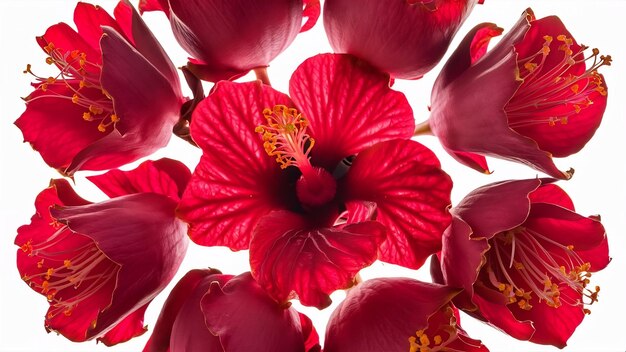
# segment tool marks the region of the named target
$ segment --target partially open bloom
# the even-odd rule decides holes
[[[66,175],[71,175],[78,170],[104,170],[120,166],[150,154],[168,143],[174,125],[178,120],[183,99],[176,70],[139,15],[127,1],[121,1],[115,9],[115,19],[98,6],[82,3],[77,4],[74,15],[77,31],[64,23],[53,25],[37,41],[48,56],[46,62],[57,67],[61,72],[51,77],[38,77],[28,64],[25,73],[34,74],[38,81],[32,85],[36,88],[26,99],[26,110],[15,123],[21,129],[25,139],[40,153],[46,163]]]
[[[484,156],[492,156],[526,164],[553,177],[564,179],[570,178],[572,171],[564,172],[557,170],[551,157],[564,157],[577,152],[588,142],[600,124],[607,102],[607,89],[603,76],[596,70],[611,63],[611,56],[600,56],[597,48],[588,53],[587,46],[578,45],[558,17],[552,16],[537,20],[529,8],[508,34],[502,38],[492,50],[486,51],[490,39],[501,33],[501,29],[490,23],[478,25],[466,37],[446,64],[435,83],[431,99],[430,127],[447,151],[460,162],[482,172],[489,172]]]
[[[414,268],[421,266],[427,256],[440,250],[442,232],[450,221],[448,211],[451,181],[432,152],[420,144],[410,140],[414,126],[412,111],[404,95],[389,88],[389,78],[352,56],[326,54],[307,59],[294,73],[290,82],[290,97],[258,82],[243,83],[219,82],[213,92],[196,108],[191,129],[192,136],[204,153],[181,202],[179,213],[190,225],[190,236],[197,243],[210,246],[223,245],[235,250],[250,248],[252,274],[278,302],[298,297],[303,304],[324,307],[331,303],[328,294],[336,289],[350,287],[357,272],[377,259]]]
[[[112,199],[97,203],[88,202],[77,195],[65,179],[52,180],[51,186],[40,193],[35,201],[36,213],[31,220],[31,224],[20,227],[15,242],[20,248],[17,252],[17,266],[23,280],[35,291],[46,297],[50,305],[45,318],[46,330],[60,333],[72,341],[84,341],[96,338],[107,345],[123,342],[144,332],[143,315],[149,303],[171,281],[187,250],[186,225],[175,217],[175,208],[182,189],[179,182],[186,183],[190,176],[189,170],[177,161],[165,159],[155,162],[147,162],[135,171],[98,176],[95,182],[109,194],[115,194]]]
[[[604,268],[609,262],[607,238],[599,216],[584,217],[574,212],[574,206],[565,192],[549,180],[533,179],[495,183],[474,190],[452,210],[453,222],[444,234],[443,247],[440,257],[441,267],[433,265],[434,278],[454,287],[464,288],[464,292],[455,298],[455,305],[472,315],[506,332],[516,338],[542,344],[550,344],[562,348],[589,310],[588,305],[597,301],[600,288],[590,284],[591,273]]]
[[[346,298],[331,315],[327,327],[324,348],[325,352],[372,352],[389,351],[430,352],[445,351],[484,352],[489,350],[480,341],[469,338],[463,329],[458,325],[458,311],[451,305],[451,300],[460,290],[445,286],[422,282],[407,278],[380,278],[366,281],[349,290]]]
[[[477,0],[429,0],[425,1],[413,0],[366,0],[362,1],[346,0],[326,0],[324,4],[324,24],[329,41],[335,52],[351,54],[363,59],[381,70],[390,74],[393,78],[416,79],[421,77],[435,66],[440,61],[457,31],[471,11]]]
[[[310,29],[316,22],[320,13],[320,0],[205,0],[141,0],[139,6],[142,11],[161,10],[168,16],[176,40],[191,56],[187,66],[194,74],[202,79],[214,82],[225,79],[231,79],[245,74],[252,69],[265,67],[291,44],[298,33]],[[306,24],[302,24],[303,17],[307,17]]]
[[[197,351],[214,352],[316,352],[320,351],[319,338],[309,318],[288,305],[281,305],[270,298],[248,272],[237,276],[225,275],[214,269],[196,269],[187,273],[174,288],[165,303],[149,341],[145,347],[143,352],[158,352],[162,351],[177,352]]]

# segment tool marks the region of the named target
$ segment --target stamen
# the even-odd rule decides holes
[[[485,266],[490,283],[507,298],[509,304],[516,303],[521,309],[530,310],[534,304],[542,302],[551,307],[557,308],[564,303],[574,306],[580,306],[589,305],[597,301],[600,288],[596,286],[594,292],[588,288],[591,266],[589,262],[584,262],[574,250],[574,245],[563,245],[541,234],[527,228],[521,227],[498,234],[492,241],[492,255],[489,260],[493,264]],[[561,296],[561,288],[567,286],[586,297],[588,301],[573,300],[569,297]],[[510,265],[504,265],[505,259]],[[546,245],[550,246],[548,252]]]
[[[409,352],[427,352],[450,351],[456,351],[455,349],[451,349],[446,347],[456,339],[458,335],[457,330],[457,323],[453,309],[448,305],[443,312],[438,312],[429,319],[429,326],[424,330],[420,330],[416,331],[415,336],[411,336],[408,338],[409,346]],[[435,320],[437,314],[443,314],[444,324],[437,324],[430,320]],[[429,333],[436,333],[431,340],[428,334]],[[448,335],[445,339],[441,336],[440,332]]]
[[[581,46],[576,52],[571,48],[575,45],[573,39],[563,35],[558,35],[556,39],[558,43],[558,50],[550,50],[553,43],[553,37],[545,35],[542,48],[534,54],[528,57],[518,59],[519,76],[523,82],[516,93],[505,108],[510,127],[514,129],[540,124],[546,124],[550,126],[564,125],[570,122],[572,117],[593,104],[594,94],[606,95],[606,90],[602,78],[597,71],[602,66],[607,66],[611,64],[611,56],[599,56],[599,49],[592,49],[591,55],[585,58],[584,53],[587,47]],[[576,65],[582,65],[593,59],[591,66],[579,75],[572,74],[572,67]],[[550,67],[545,66],[549,55],[562,55],[560,62]]]
[[[306,132],[308,125],[307,119],[295,109],[282,105],[277,105],[270,109],[268,108],[264,109],[263,114],[267,122],[267,125],[260,125],[254,130],[261,134],[264,142],[264,149],[269,156],[275,156],[277,161],[282,169],[292,166],[300,167],[305,166],[310,166],[308,155],[313,147],[315,142]]]
[[[30,98],[26,98],[27,103],[39,99],[47,98],[68,99],[73,103],[85,108],[85,112],[81,116],[84,121],[98,121],[98,130],[105,133],[108,127],[115,124],[120,119],[115,115],[111,96],[105,94],[100,82],[101,65],[90,61],[85,53],[77,50],[67,51],[57,47],[50,41],[43,49],[49,55],[45,60],[48,65],[56,65],[61,71],[54,77],[41,77],[33,73],[29,63],[23,73],[32,75],[39,83],[36,88],[46,93]]]
[[[30,256],[41,258],[37,263],[38,272],[25,274],[22,278],[30,286],[45,296],[50,304],[50,308],[47,315],[48,320],[62,313],[66,316],[70,316],[75,308],[83,301],[106,287],[112,287],[111,282],[115,280],[119,266],[110,260],[96,245],[92,240],[84,236],[74,233],[64,225],[54,234],[44,241],[39,243],[27,242]],[[44,268],[44,263],[48,262],[49,266]]]

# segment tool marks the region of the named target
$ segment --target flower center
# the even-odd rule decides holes
[[[564,303],[574,306],[590,305],[596,301],[600,289],[597,285],[592,292],[588,287],[591,275],[589,262],[584,262],[574,250],[572,245],[565,246],[529,228],[519,227],[515,229],[498,234],[491,242],[493,255],[489,256],[492,264],[486,268],[490,282],[495,287],[507,298],[509,304],[517,303],[520,308],[526,310],[532,309],[533,293],[538,302],[545,302],[548,306],[557,308]],[[582,296],[588,297],[589,301],[583,302],[578,298],[561,295],[561,290],[568,286]],[[584,308],[585,313],[591,313],[588,309]]]
[[[31,98],[26,98],[27,103],[37,99],[46,98],[54,98],[71,100],[71,102],[85,109],[82,115],[83,120],[99,122],[97,128],[100,132],[106,132],[109,126],[114,126],[119,121],[119,117],[115,114],[111,97],[102,87],[100,81],[101,65],[88,60],[86,54],[78,50],[68,51],[58,48],[51,41],[43,48],[47,54],[46,63],[50,65],[55,64],[61,71],[54,77],[43,78],[33,73],[29,63],[23,73],[32,74],[38,82],[36,88],[47,93]]]
[[[457,335],[457,327],[453,309],[448,305],[443,312],[438,312],[429,318],[428,324],[429,324],[426,330],[417,330],[414,336],[409,337],[409,352],[426,352],[449,351],[446,346],[456,339]],[[432,337],[432,341],[429,335],[429,333]]]
[[[324,169],[312,166],[309,159],[309,154],[315,143],[314,139],[305,132],[309,124],[307,119],[295,109],[282,105],[276,105],[272,109],[268,108],[264,109],[263,114],[267,123],[259,126],[254,130],[262,135],[264,148],[267,154],[274,157],[282,169],[292,166],[296,167],[301,171],[301,176],[296,185],[296,193],[301,203],[311,206],[318,206],[326,203],[334,197],[336,189],[336,182],[330,173]]]
[[[61,313],[69,317],[72,312],[83,300],[88,299],[102,290],[113,287],[115,278],[120,266],[110,260],[96,245],[90,238],[74,233],[65,225],[55,224],[59,227],[55,233],[44,241],[39,243],[34,243],[31,239],[21,246],[21,250],[29,256],[39,259],[36,264],[36,272],[23,275],[22,279],[31,287],[47,297],[50,307],[47,316],[48,320]]]
[[[574,44],[574,40],[563,35],[557,36],[557,40],[560,44],[556,53],[550,48],[554,37],[546,35],[541,49],[529,57],[518,59],[518,76],[523,82],[516,93],[505,107],[510,127],[514,129],[540,124],[546,124],[553,126],[570,123],[570,118],[593,104],[593,98],[599,94],[605,97],[607,93],[601,75],[596,71],[602,66],[611,64],[611,56],[599,56],[599,49],[592,49],[592,54],[586,58],[584,51],[589,48],[583,45],[575,52],[571,49]],[[585,61],[593,60],[592,66],[578,75],[571,72],[576,72],[575,65],[585,65]],[[563,56],[559,61],[554,55]]]

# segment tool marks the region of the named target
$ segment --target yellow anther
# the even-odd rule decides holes
[[[523,66],[530,72],[534,72],[538,65],[536,63],[528,62]]]
[[[89,112],[95,115],[101,114],[104,111],[102,107],[91,105],[89,107]]]
[[[46,272],[45,280],[49,280],[54,272],[54,268],[48,268]]]
[[[524,310],[528,310],[532,309],[532,305],[530,305],[528,301],[523,299],[519,301],[518,304],[519,307]]]
[[[69,309],[64,310],[63,314],[66,316],[69,316],[67,317],[71,316],[72,312],[72,308],[67,308]]]
[[[519,270],[521,270],[525,269],[524,265],[522,263],[518,262],[514,262],[514,267]]]
[[[565,42],[567,37],[565,35],[561,34],[557,36],[557,40],[563,42]]]
[[[50,65],[54,64],[55,60],[51,57],[47,57],[45,61],[48,65]]]
[[[63,264],[65,268],[70,268],[72,264],[71,261],[66,259],[65,261],[64,259],[64,264]]]
[[[49,288],[49,283],[46,279],[46,281],[43,281],[41,287],[42,288],[41,292],[45,294],[46,293],[48,292]]]
[[[84,112],[83,115],[83,119],[86,121],[92,121],[93,119],[90,113],[88,112]]]
[[[44,263],[44,259],[41,259],[41,260],[37,262],[37,268],[42,268]]]
[[[72,101],[74,104],[78,104],[80,97],[76,94],[75,93],[72,97]]]
[[[553,40],[553,37],[548,35],[546,35],[542,38],[547,42],[545,43],[549,45]]]
[[[575,84],[570,87],[570,88],[573,93],[576,94],[579,92],[579,85],[577,84]]]
[[[115,114],[111,114],[110,116],[111,122],[115,123],[119,121],[119,119],[117,115]]]
[[[427,335],[426,334],[422,334],[419,338],[422,345],[426,346],[430,345],[430,341]]]
[[[50,53],[51,52],[55,49],[55,45],[51,42],[49,43],[45,46],[44,45],[44,50],[46,53]]]
[[[20,247],[20,248],[23,252],[30,253],[32,252],[32,244],[31,240],[29,240]]]
[[[435,337],[434,335],[433,341],[434,339],[434,344],[436,345],[440,345],[442,342],[442,337],[440,335],[436,335]]]
[[[106,132],[106,126],[104,124],[100,123],[97,128],[98,128],[98,131],[101,132]]]

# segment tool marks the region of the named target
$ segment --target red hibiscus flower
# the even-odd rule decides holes
[[[607,90],[603,76],[596,71],[602,66],[610,64],[610,56],[600,56],[597,49],[586,55],[587,47],[579,45],[556,16],[536,20],[529,8],[509,33],[490,52],[485,51],[490,38],[499,34],[502,30],[489,23],[478,25],[469,33],[444,67],[434,85],[431,100],[430,128],[450,154],[462,163],[482,172],[489,172],[484,156],[492,156],[526,164],[553,177],[564,179],[570,178],[572,171],[560,172],[554,164],[551,157],[564,157],[577,152],[590,140],[600,123],[606,106]]]
[[[266,0],[262,1],[236,0],[141,0],[139,7],[141,11],[150,11],[157,10],[165,12],[169,19],[177,42],[192,56],[187,66],[194,74],[202,79],[215,82],[242,76],[252,69],[265,67],[291,44],[297,34],[313,27],[320,14],[319,0]],[[307,17],[306,23],[302,25],[303,17]]]
[[[458,311],[452,306],[450,300],[460,291],[450,287],[422,282],[406,278],[382,278],[369,280],[350,289],[346,298],[331,315],[327,328],[324,348],[324,352],[351,352],[408,351],[413,352],[432,351],[471,351],[476,352],[489,350],[480,341],[471,339],[458,324]]]
[[[50,305],[45,318],[45,326],[48,331],[55,331],[74,341],[97,339],[108,345],[126,341],[145,332],[143,316],[148,304],[172,279],[187,250],[186,225],[175,217],[175,206],[190,173],[182,163],[167,159],[163,159],[156,162],[146,162],[132,172],[117,171],[93,178],[94,182],[115,198],[98,203],[91,203],[79,197],[65,179],[53,180],[50,187],[41,192],[35,201],[36,213],[31,220],[31,224],[20,227],[15,242],[20,248],[17,252],[17,266],[22,278],[32,289],[46,297]]]
[[[328,38],[332,47],[336,52],[352,54],[365,60],[395,78],[416,79],[421,77],[435,66],[442,58],[458,29],[474,7],[476,0],[429,0],[425,1],[409,0],[404,1],[398,0],[389,1],[373,0],[358,1],[350,0],[326,0],[324,6],[324,24]]]
[[[331,303],[328,294],[336,289],[350,287],[357,272],[377,259],[414,268],[421,266],[427,256],[440,250],[442,231],[449,222],[448,206],[452,180],[442,171],[435,155],[422,145],[410,140],[414,126],[412,111],[404,95],[389,88],[389,78],[352,56],[325,54],[308,59],[294,73],[290,82],[291,98],[259,82],[242,83],[219,82],[213,93],[198,106],[192,120],[191,135],[204,152],[201,160],[183,197],[179,211],[190,227],[190,236],[197,243],[210,246],[221,245],[237,250],[250,248],[252,274],[275,299],[282,302],[298,296],[303,304],[324,307]]]
[[[215,352],[246,352],[250,351],[293,352],[316,352],[321,350],[318,336],[309,318],[288,306],[280,305],[269,297],[248,272],[237,276],[225,275],[214,269],[196,269],[187,273],[174,288],[165,303],[150,339],[145,347],[144,352],[168,351],[173,352],[198,351]]]
[[[551,344],[562,348],[589,310],[586,306],[596,301],[599,289],[589,284],[590,273],[603,269],[610,261],[605,231],[597,216],[585,217],[574,212],[574,206],[565,192],[549,180],[534,179],[528,180],[499,182],[472,191],[453,211],[453,222],[444,234],[443,247],[440,257],[441,267],[433,265],[434,278],[449,285],[466,289],[454,301],[458,307],[517,338],[543,344]]]
[[[116,20],[99,7],[84,3],[78,3],[75,10],[74,17],[78,32],[63,22],[52,26],[37,41],[48,56],[46,62],[59,68],[60,72],[56,76],[47,78],[36,76],[35,91],[25,98],[27,105],[26,110],[15,123],[21,129],[25,139],[38,151],[48,165],[59,170],[63,175],[71,175],[78,170],[104,170],[120,166],[148,155],[168,143],[173,126],[178,121],[182,100],[177,71],[141,18],[127,1],[121,1],[115,9]],[[25,72],[32,73],[29,64]]]

